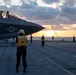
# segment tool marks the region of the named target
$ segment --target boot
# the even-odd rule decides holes
[[[16,64],[16,73],[19,73],[19,68]]]
[[[17,67],[16,69],[16,73],[19,73],[19,69]]]
[[[24,66],[23,72],[25,73],[26,72],[26,68]]]

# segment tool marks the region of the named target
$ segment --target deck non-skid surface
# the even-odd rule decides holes
[[[2,44],[0,47],[0,75],[76,75],[76,55],[74,51],[75,49],[76,51],[76,43],[74,43],[68,42],[70,43],[63,42],[65,43],[61,42],[53,42],[53,45],[52,42],[46,42],[46,43],[45,47],[41,47],[41,43],[37,41],[33,41],[33,42],[31,45],[28,41],[27,48],[27,69],[26,73],[22,73],[23,68],[22,64],[22,60],[20,66],[19,73],[17,73],[15,72],[16,56],[16,46],[6,45],[3,46]],[[73,52],[71,52],[71,48],[69,48],[69,45],[72,46]]]

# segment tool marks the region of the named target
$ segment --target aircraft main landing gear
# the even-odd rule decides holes
[[[12,46],[15,46],[17,44],[14,42],[12,42]]]

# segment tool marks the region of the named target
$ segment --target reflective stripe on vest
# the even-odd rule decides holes
[[[18,42],[17,46],[26,46],[26,36],[18,36]]]

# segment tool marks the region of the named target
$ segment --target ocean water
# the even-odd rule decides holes
[[[54,37],[54,41],[73,41],[73,37]],[[41,37],[33,37],[33,40],[41,40]],[[52,41],[52,37],[45,37],[45,40],[49,40]],[[30,37],[27,37],[28,40],[30,40]],[[76,38],[75,37],[75,39],[76,39]]]

